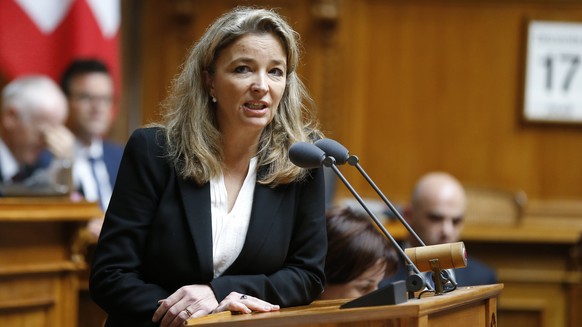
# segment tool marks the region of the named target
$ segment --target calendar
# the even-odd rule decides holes
[[[582,22],[560,22],[531,20],[528,25],[524,96],[524,117],[526,121],[543,122],[582,123],[582,69],[581,65],[582,55]]]

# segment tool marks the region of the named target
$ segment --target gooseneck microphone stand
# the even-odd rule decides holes
[[[354,155],[350,155],[349,151],[340,143],[332,139],[324,138],[316,141],[314,145],[321,149],[327,156],[331,156],[336,159],[335,165],[347,163],[356,168],[369,184],[381,198],[391,211],[408,231],[410,235],[414,238],[421,247],[425,247],[426,245],[407,222],[374,182],[359,163],[359,158]],[[442,283],[440,277],[441,273],[444,281],[450,281],[452,285],[456,288],[456,282],[451,278],[446,270],[442,270],[437,281],[435,281],[435,286],[437,289],[436,294],[442,294]],[[415,276],[411,274],[410,281],[411,285],[415,283]],[[410,270],[418,270],[413,266],[409,266]],[[408,256],[401,256],[407,261],[409,261]]]
[[[348,150],[340,143],[332,139],[327,138],[318,140],[314,144],[326,153],[326,155],[334,157],[336,160],[336,164],[343,164],[347,162],[350,166],[355,166],[361,174],[389,208],[390,210],[407,230],[415,239],[420,246],[425,246],[425,244],[412,228],[388,199],[372,180],[359,163],[359,158],[354,155],[350,155]]]
[[[331,168],[338,177],[348,189],[372,219],[376,225],[382,232],[386,238],[388,238],[395,248],[417,275],[421,278],[424,285],[429,291],[434,291],[428,282],[427,284],[422,277],[421,273],[416,266],[384,226],[377,217],[370,209],[366,203],[347,180],[340,171],[337,167],[335,163],[335,158],[331,156],[326,156],[322,163],[325,166]],[[413,288],[417,288],[415,284]]]

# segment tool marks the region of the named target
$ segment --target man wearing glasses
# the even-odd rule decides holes
[[[107,208],[123,151],[123,147],[105,139],[110,128],[114,113],[114,84],[110,73],[105,64],[98,60],[92,59],[79,59],[72,62],[64,72],[61,78],[61,86],[68,99],[70,112],[68,122],[69,127],[76,137],[74,149],[73,182],[78,191],[83,195],[86,200],[98,202],[104,212]],[[101,224],[101,218],[94,222],[92,231],[98,236]]]

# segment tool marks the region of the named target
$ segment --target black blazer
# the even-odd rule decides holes
[[[238,258],[222,276],[213,279],[211,216],[209,184],[202,185],[180,178],[166,156],[165,139],[160,129],[149,128],[136,130],[127,143],[101,234],[95,251],[90,280],[91,297],[110,315],[106,326],[148,326],[159,301],[167,297],[181,286],[193,284],[210,284],[219,302],[232,291],[252,295],[283,307],[308,304],[322,293],[324,282],[324,265],[327,243],[324,213],[325,207],[323,169],[312,170],[310,176],[305,182],[282,185],[272,188],[256,183],[250,222],[244,246]]]

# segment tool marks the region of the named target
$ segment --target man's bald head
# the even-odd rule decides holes
[[[459,240],[461,230],[463,225],[466,206],[466,195],[462,184],[455,178],[448,173],[440,172],[431,172],[421,177],[415,187],[412,196],[410,207],[406,210],[405,215],[410,224],[424,242],[428,245],[456,242]]]

